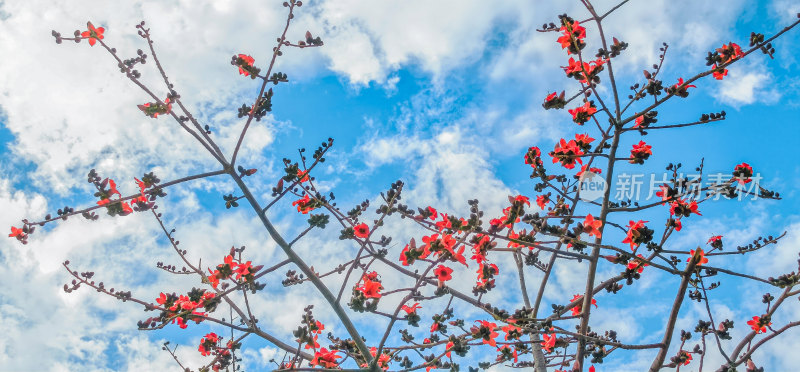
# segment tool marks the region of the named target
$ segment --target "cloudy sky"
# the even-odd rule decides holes
[[[263,201],[282,170],[281,158],[297,158],[297,148],[314,148],[331,136],[336,142],[327,162],[315,175],[324,191],[335,191],[340,205],[352,206],[367,198],[374,199],[396,179],[406,182],[405,202],[412,206],[434,206],[449,213],[466,214],[469,199],[478,198],[488,214],[500,212],[510,195],[536,196],[523,155],[534,144],[548,152],[560,138],[578,131],[566,111],[544,111],[540,104],[550,91],[575,92],[575,82],[565,79],[561,68],[568,60],[552,34],[535,30],[565,12],[580,20],[588,13],[570,1],[408,1],[309,0],[298,12],[287,38],[300,41],[307,29],[326,43],[321,49],[288,49],[275,67],[289,76],[290,83],[276,86],[272,114],[251,128],[240,158],[242,165],[260,170],[250,183]],[[150,98],[120,74],[115,61],[97,45],[54,42],[51,29],[69,37],[89,21],[106,29],[104,40],[128,59],[147,46],[134,29],[142,19],[151,30],[158,56],[183,100],[202,123],[209,125],[224,151],[230,153],[242,124],[235,110],[259,91],[255,81],[241,77],[229,58],[238,53],[250,54],[262,68],[286,20],[282,1],[118,1],[0,1],[0,204],[0,226],[18,226],[22,218],[38,219],[66,205],[76,207],[95,203],[85,174],[91,169],[116,180],[123,193],[136,191],[133,178],[153,170],[163,181],[214,169],[213,159],[169,118],[147,119],[136,107]],[[139,308],[84,290],[65,295],[61,286],[70,280],[60,263],[69,258],[77,270],[92,270],[105,282],[145,299],[155,299],[160,291],[185,291],[199,283],[155,269],[156,262],[178,263],[154,219],[135,214],[124,218],[102,217],[94,223],[73,219],[36,233],[24,247],[11,239],[0,240],[0,330],[0,371],[162,370],[176,367],[159,344],[169,339],[189,366],[199,366],[204,360],[196,351],[199,338],[214,327],[190,327],[189,332],[136,330],[136,321],[152,315]],[[735,165],[746,161],[763,177],[762,184],[781,193],[782,201],[721,201],[703,204],[703,217],[693,216],[671,243],[671,249],[687,250],[703,244],[712,235],[723,235],[731,248],[762,235],[788,234],[777,246],[750,256],[725,259],[725,266],[764,277],[793,271],[800,246],[799,192],[800,172],[793,141],[800,133],[797,120],[800,91],[794,47],[800,40],[797,29],[775,42],[775,59],[758,54],[733,66],[725,80],[700,79],[689,98],[660,107],[659,124],[691,121],[703,113],[727,111],[726,122],[648,135],[654,153],[644,166],[623,166],[620,171],[659,177],[667,163],[681,163],[691,170],[703,159],[707,173],[729,173]],[[662,41],[670,45],[662,77],[667,84],[706,70],[705,53],[731,41],[746,47],[751,30],[771,35],[795,20],[800,4],[787,0],[752,2],[729,0],[723,8],[707,1],[631,1],[607,19],[605,32],[631,45],[614,63],[621,91],[642,79],[642,70],[657,62]],[[267,265],[285,259],[247,209],[225,210],[221,195],[233,192],[235,185],[223,179],[209,179],[172,188],[160,208],[193,260],[220,261],[231,246],[247,246],[247,259]],[[674,287],[660,288],[658,275],[646,276],[622,297],[604,297],[593,327],[618,330],[624,342],[653,342],[658,336],[659,309],[674,295]],[[306,304],[318,304],[319,316],[339,336],[346,335],[310,287],[282,288],[280,271],[269,278],[267,292],[254,301],[265,327],[290,340]],[[745,320],[764,312],[759,300],[768,288],[737,283],[721,288],[711,304],[718,317],[737,321],[733,336],[746,334]],[[319,268],[352,248],[329,230],[306,237],[298,248]],[[758,363],[779,371],[798,363],[796,333],[789,333],[777,344],[756,354]],[[564,303],[563,293],[581,293],[582,279],[568,268],[555,272],[557,282],[546,291],[545,303]],[[244,364],[249,371],[270,368],[269,359],[283,356],[266,343],[245,343]],[[285,200],[271,215],[279,229],[291,237],[305,224]],[[641,370],[652,354],[621,353],[597,370]],[[395,237],[397,252],[415,230],[399,218],[382,232]],[[682,311],[678,327],[692,329],[705,309],[694,302]],[[139,68],[158,96],[167,95],[153,62]],[[491,301],[518,308],[519,298],[496,295]],[[513,277],[497,278],[500,289],[516,290]],[[587,27],[589,50],[597,50],[595,28]],[[603,12],[615,2],[598,0],[595,6]],[[434,313],[433,306],[420,312],[424,322]],[[794,301],[781,314],[798,313]],[[784,315],[774,318],[775,324],[793,319]],[[366,328],[371,317],[355,317]],[[634,133],[623,146],[640,141]],[[473,363],[493,358],[476,354]],[[532,273],[529,286],[539,285]]]

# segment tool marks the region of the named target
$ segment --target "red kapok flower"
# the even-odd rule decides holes
[[[369,234],[369,230],[368,226],[364,223],[355,226],[354,229],[354,234],[356,237],[363,238],[367,238]]]
[[[602,173],[602,171],[600,168],[592,167],[590,168],[588,164],[582,166],[580,171],[576,173],[575,178],[576,178],[580,179],[583,174],[588,170],[590,172],[596,174],[594,175],[598,175]]]
[[[307,193],[304,197],[293,202],[292,205],[297,207],[298,212],[303,213],[301,214],[306,214],[315,208],[308,194]]]
[[[683,365],[687,365],[691,363],[692,359],[692,354],[684,350],[680,350],[678,357],[679,357],[679,363],[682,363]]]
[[[567,49],[568,54],[577,54],[585,46],[585,42],[583,40],[586,36],[586,31],[584,27],[580,26],[578,21],[574,21],[571,23],[567,22],[558,30],[563,33],[556,41],[561,45],[562,49]]]
[[[751,326],[752,330],[756,332],[757,334],[762,333],[766,333],[767,327],[772,325],[768,316],[764,316],[760,317],[755,315],[751,320],[746,323]]]
[[[674,94],[678,96],[683,98],[688,97],[688,88],[696,88],[696,86],[694,85],[684,85],[684,80],[683,78],[679,78],[677,84],[673,85],[673,90]]]
[[[643,141],[641,141],[637,144],[634,144],[631,153],[631,158],[628,163],[635,164],[643,164],[644,160],[648,159],[651,154],[652,156],[652,146],[648,145]]]
[[[627,269],[631,270],[635,269],[638,273],[642,273],[644,269],[644,267],[650,265],[646,262],[642,260],[644,260],[644,258],[642,254],[637,254],[637,257],[642,259],[641,261],[639,260],[631,260],[627,265]]]
[[[99,27],[95,28],[91,22],[87,22],[88,30],[81,33],[81,38],[89,38],[89,45],[94,46],[97,40],[104,38],[103,34],[105,30],[103,27]]]
[[[701,215],[698,210],[698,206],[696,201],[687,202],[683,199],[679,199],[674,201],[670,205],[670,214],[673,215],[685,217],[689,217],[692,212],[698,215]]]
[[[581,106],[574,109],[569,109],[568,112],[573,116],[573,121],[579,125],[582,125],[590,119],[597,111],[592,100]]]
[[[740,46],[732,42],[727,45],[725,44],[721,47],[716,49],[720,56],[722,63],[727,63],[731,61],[739,58],[744,57],[744,53],[742,51]]]
[[[324,368],[335,368],[338,364],[336,360],[342,356],[337,355],[338,351],[335,350],[329,351],[324,347],[315,353],[313,360],[309,364],[312,366],[320,366]]]
[[[550,200],[548,195],[538,195],[536,201],[537,205],[543,210],[546,208],[547,204]]]
[[[420,305],[419,303],[415,303],[411,306],[404,305],[400,308],[408,314],[416,313],[416,310],[422,307]]]
[[[721,234],[716,236],[713,236],[706,242],[714,248],[721,248],[723,244],[722,243],[722,238]]]
[[[734,168],[733,175],[734,179],[736,179],[738,183],[743,185],[752,181],[753,171],[752,167],[746,163],[741,163]]]
[[[240,75],[249,76],[250,72],[248,68],[243,68],[246,66],[252,68],[254,63],[254,58],[248,55],[242,54],[238,54],[238,57],[243,61],[244,65],[244,66],[240,65],[239,66],[239,71]]]
[[[700,248],[698,248],[697,251],[693,250],[690,250],[690,256],[687,260],[687,262],[691,262],[691,261],[695,256],[699,257],[697,265],[701,265],[709,262],[708,258],[705,257],[705,252]]]
[[[494,323],[486,321],[476,321],[479,325],[479,327],[474,325],[471,329],[472,335],[477,339],[482,339],[484,344],[487,344],[496,347],[496,343],[495,339],[500,335],[495,330],[498,326]]]
[[[362,286],[357,288],[356,289],[362,292],[366,298],[381,298],[380,290],[383,288],[382,284],[378,281],[372,280],[366,276],[362,278],[364,282]]]
[[[560,162],[562,166],[568,169],[573,169],[576,162],[583,165],[580,155],[583,155],[584,153],[573,139],[567,142],[563,137],[550,154],[553,158],[553,163]]]
[[[646,221],[639,220],[638,222],[629,221],[628,229],[626,237],[621,243],[629,243],[632,250],[637,246],[644,242],[647,237],[645,233],[647,232],[647,228],[645,225]]]
[[[24,233],[23,229],[14,227],[12,225],[11,229],[11,233],[7,236],[18,238],[16,239],[24,238],[26,234]]]
[[[543,349],[547,352],[552,352],[557,338],[555,334],[553,333],[551,334],[542,334],[543,340],[544,340],[542,344]]]
[[[206,335],[202,338],[198,349],[203,356],[207,356],[211,354],[211,351],[215,348],[219,340],[219,336],[212,332]]]
[[[236,273],[236,280],[240,279],[244,276],[251,274],[252,264],[251,266],[251,261],[247,261],[246,263],[240,264],[237,265],[236,269],[234,269],[234,273]]]
[[[530,147],[524,157],[525,161],[525,164],[531,165],[531,167],[535,168],[538,166],[542,166],[543,164],[541,160],[541,152],[539,148],[534,146],[535,147]]]
[[[441,284],[452,279],[451,272],[452,274],[453,270],[443,265],[439,265],[434,271],[434,274],[437,278],[440,284]]]
[[[728,72],[728,70],[723,68],[720,68],[715,64],[712,69],[713,72],[712,75],[715,79],[719,80],[723,80],[724,76],[727,76]]]
[[[590,236],[594,235],[597,238],[601,238],[601,233],[599,229],[602,227],[603,223],[599,220],[595,220],[591,214],[588,214],[585,219],[584,224],[583,222],[584,227],[584,231]]]
[[[573,302],[581,298],[581,302],[571,309],[572,313],[573,316],[580,315],[582,311],[582,300],[583,296],[578,294],[576,294],[570,302]],[[597,308],[597,303],[595,298],[592,298],[591,303],[593,305]]]
[[[298,182],[303,183],[303,182],[307,182],[309,179],[308,170],[304,171],[298,170],[297,174]]]

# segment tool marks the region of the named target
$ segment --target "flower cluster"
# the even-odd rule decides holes
[[[645,160],[646,160],[652,155],[651,146],[646,144],[644,141],[640,141],[638,144],[634,144],[631,151],[631,158],[628,163],[635,164],[643,164]]]
[[[587,101],[581,106],[574,109],[569,109],[568,111],[572,116],[575,123],[579,125],[582,125],[588,121],[597,111],[593,101]]]
[[[204,320],[207,312],[213,312],[220,302],[215,293],[195,288],[186,295],[178,295],[174,293],[170,294],[161,293],[155,302],[163,307],[162,312],[158,319],[163,323],[172,322],[177,323],[180,328],[184,329],[188,326],[187,321],[191,320],[198,324]],[[205,312],[197,310],[203,308]]]
[[[584,40],[586,37],[586,29],[577,22],[568,17],[565,16],[561,18],[562,26],[559,30],[562,34],[556,41],[561,45],[562,49],[567,49],[567,54],[578,54],[586,45]]]
[[[378,280],[378,273],[374,271],[363,275],[361,280],[362,284],[356,287],[354,291],[360,292],[366,299],[373,298],[381,298],[380,290],[384,289],[379,278]]]
[[[749,321],[747,323],[756,334],[762,333],[766,333],[768,327],[772,325],[770,315],[763,315],[761,316],[755,316]]]
[[[208,282],[216,289],[220,282],[220,281],[230,279],[234,277],[237,282],[243,279],[248,282],[252,281],[255,278],[253,274],[259,270],[262,266],[253,267],[251,261],[249,261],[242,263],[235,262],[232,255],[229,255],[224,258],[223,264],[218,265],[216,269],[214,270],[209,269]]]
[[[721,47],[716,49],[714,53],[709,53],[707,60],[707,64],[712,66],[712,74],[715,79],[720,80],[727,76],[728,70],[720,66],[726,64],[744,56],[740,46],[732,42],[724,45]]]
[[[550,154],[553,159],[553,163],[561,163],[562,166],[568,169],[573,169],[576,162],[582,164],[583,163],[580,157],[584,153],[578,145],[576,141],[570,140],[568,143],[563,137]]]
[[[323,347],[319,350],[315,352],[314,357],[310,363],[308,363],[312,366],[319,366],[323,368],[336,368],[338,364],[337,359],[342,358],[338,354],[338,350],[332,350],[330,351]]]
[[[652,239],[654,231],[650,229],[645,225],[646,221],[639,220],[638,222],[629,221],[628,229],[626,237],[621,243],[629,243],[632,250],[633,250],[641,244],[649,242]]]
[[[606,62],[602,59],[598,59],[594,61],[584,62],[577,61],[571,57],[568,62],[568,66],[564,67],[564,70],[568,78],[573,78],[579,81],[580,83],[585,84],[591,81],[591,82],[595,83],[600,81],[598,76],[599,72],[603,70],[603,64]]]

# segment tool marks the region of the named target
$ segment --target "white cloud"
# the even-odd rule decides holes
[[[736,107],[757,103],[771,104],[779,101],[781,97],[781,93],[774,87],[773,76],[768,72],[763,64],[750,62],[743,65],[744,66],[735,65],[730,68],[727,76],[719,83],[718,88],[712,95],[721,102]]]

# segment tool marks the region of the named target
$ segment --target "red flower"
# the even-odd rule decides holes
[[[307,193],[304,197],[293,202],[292,205],[297,207],[298,212],[303,213],[301,214],[306,214],[311,211],[315,208],[308,194]]]
[[[709,244],[714,248],[721,248],[723,244],[722,243],[722,236],[720,235],[716,235],[718,236],[713,236],[708,240],[707,244]]]
[[[538,195],[536,201],[537,205],[543,210],[546,208],[547,204],[550,200],[548,195]]]
[[[629,163],[634,164],[643,164],[644,160],[648,159],[651,154],[652,156],[651,146],[646,144],[644,141],[640,141],[638,144],[634,144],[631,153],[631,160],[629,160]]]
[[[696,201],[687,202],[683,199],[679,199],[674,201],[670,204],[670,211],[671,215],[681,216],[685,217],[689,217],[692,212],[698,215],[701,215],[698,210],[698,206]]]
[[[589,120],[592,116],[597,110],[594,105],[593,101],[590,101],[581,106],[574,109],[569,109],[568,111],[572,116],[575,123],[582,125]]]
[[[95,28],[91,22],[87,22],[88,30],[81,33],[81,38],[89,38],[89,45],[94,46],[97,40],[104,38],[103,34],[105,30],[103,27],[99,27]]]
[[[543,340],[542,346],[547,353],[552,352],[557,338],[555,334],[551,334],[542,334]]]
[[[209,283],[213,286],[212,287],[216,289],[219,283],[219,272],[220,271],[216,270],[212,272],[210,268],[209,271],[211,275],[208,276]]]
[[[752,330],[756,332],[757,334],[762,333],[766,333],[767,327],[773,325],[769,320],[768,316],[761,317],[755,316],[751,320],[746,323],[751,326]]]
[[[338,364],[336,360],[342,356],[337,355],[338,351],[329,351],[325,348],[321,348],[319,351],[315,352],[314,358],[310,363],[311,366],[320,366],[324,368],[335,368]]]
[[[410,307],[406,305],[404,305],[400,308],[403,310],[408,314],[416,313],[416,310],[422,307],[420,305],[419,303],[413,303],[415,304]]]
[[[591,214],[588,214],[585,219],[584,224],[583,222],[584,228],[584,232],[586,232],[589,236],[593,235],[597,238],[601,238],[601,233],[599,229],[602,227],[603,223],[599,220],[595,220]]]
[[[575,141],[571,140],[568,142],[562,138],[555,148],[550,154],[553,158],[553,163],[560,162],[566,169],[573,169],[576,162],[582,164],[582,161],[579,156],[585,153],[580,149]]]
[[[583,48],[585,44],[583,40],[586,36],[586,31],[584,27],[580,26],[578,21],[573,21],[572,24],[568,23],[562,26],[559,31],[563,33],[556,41],[561,45],[562,49],[567,49],[568,54],[577,54],[579,50]]]
[[[434,271],[434,275],[436,276],[439,281],[440,284],[444,284],[443,283],[452,279],[452,278],[451,274],[454,270],[442,265],[439,265]]]
[[[646,221],[639,220],[639,222],[629,221],[628,229],[626,238],[621,243],[629,243],[632,250],[637,246],[643,242],[643,235],[646,230],[647,229],[645,225]]]
[[[381,298],[380,290],[383,288],[381,282],[377,281],[370,280],[366,275],[362,278],[364,281],[363,286],[356,289],[362,292],[366,298]]]
[[[355,226],[354,229],[354,233],[356,237],[363,238],[367,238],[369,234],[369,230],[368,226],[364,223]]]
[[[727,76],[728,72],[728,70],[723,68],[718,68],[716,64],[712,67],[713,72],[712,74],[715,79],[719,80],[723,80],[723,76]]]
[[[477,327],[473,326],[471,329],[473,337],[483,339],[484,344],[487,344],[496,347],[496,342],[495,340],[499,335],[495,330],[498,326],[494,323],[486,321],[476,321],[481,327]]]
[[[745,163],[741,163],[735,167],[733,172],[733,176],[738,182],[738,183],[743,185],[752,181],[751,177],[753,176],[753,169],[749,164]]]
[[[246,67],[252,68],[254,63],[254,58],[248,55],[242,54],[238,54],[238,56],[243,62],[244,66],[240,65],[239,66],[239,71],[240,75],[249,76],[251,72],[247,70],[250,70],[242,67],[248,66]]]
[[[166,97],[163,103],[159,102],[147,103],[136,106],[147,116],[153,118],[157,118],[159,114],[166,114],[171,112],[171,105],[169,97]]]
[[[572,313],[573,316],[580,315],[582,311],[582,300],[583,296],[578,294],[576,294],[570,302],[573,302],[581,298],[581,302],[577,305],[571,309]],[[597,304],[596,299],[592,298],[591,303],[593,305],[597,308]]]
[[[684,98],[688,96],[688,88],[696,88],[696,86],[694,85],[683,85],[685,84],[683,78],[679,78],[677,84],[673,85],[674,93],[676,95]]]
[[[208,334],[203,338],[202,338],[198,349],[203,356],[208,356],[215,347],[219,340],[219,336],[212,332]]]
[[[108,180],[109,190],[109,196],[116,194],[119,196],[121,196],[121,194],[117,189],[115,181],[111,179]]]
[[[159,298],[156,299],[156,302],[161,305],[165,305],[165,304],[168,300],[168,298],[166,294],[162,292],[159,297]]]
[[[27,234],[24,233],[23,229],[14,227],[12,225],[11,229],[11,233],[7,236],[12,237],[14,237],[18,239],[20,239],[24,238]]]
[[[744,53],[742,51],[740,46],[732,42],[727,45],[723,44],[723,46],[716,49],[720,56],[722,63],[727,63],[734,60],[744,57]]]
[[[672,188],[665,184],[663,184],[659,186],[659,191],[655,195],[662,198],[662,201],[666,201],[670,199],[676,194],[673,190]],[[664,203],[661,204],[664,205]]]
[[[638,273],[642,273],[644,269],[644,267],[649,265],[647,262],[643,261],[644,258],[642,254],[637,254],[637,257],[642,259],[642,261],[636,260],[631,260],[627,265],[627,269],[631,270],[635,269]]]
[[[633,127],[633,128],[637,128],[641,127],[644,120],[644,115],[640,115],[642,116],[638,116],[635,120],[635,124]]]
[[[681,363],[684,365],[688,365],[692,361],[692,357],[690,353],[684,350],[680,350],[679,355],[679,363]]]
[[[543,164],[541,160],[541,152],[539,148],[534,146],[529,148],[524,158],[525,160],[525,164],[528,164],[535,168],[538,166],[542,166]]]
[[[708,263],[709,260],[705,257],[705,255],[704,251],[700,248],[698,248],[697,251],[693,250],[690,250],[690,256],[687,260],[687,262],[691,262],[691,261],[695,256],[699,257],[697,265],[701,265],[707,263]]]
[[[590,172],[598,175],[602,173],[602,170],[599,168],[591,167],[590,169],[588,164],[582,166],[580,171],[575,175],[576,178],[580,178],[584,173],[584,172],[588,170]]]
[[[389,368],[388,364],[391,360],[391,356],[389,354],[383,353],[377,358],[377,364],[381,369],[386,370]],[[373,346],[370,350],[370,354],[374,357],[375,357],[377,352],[377,348]],[[360,365],[363,368],[367,368],[368,364],[365,363]]]
[[[513,197],[510,202],[514,203],[518,202],[530,206],[530,204],[529,197],[521,195],[520,195]]]
[[[297,174],[298,182],[303,183],[303,182],[307,182],[309,180],[308,171],[309,170],[303,171],[298,170]]]
[[[244,276],[251,274],[250,268],[251,269],[252,268],[251,261],[247,261],[246,263],[240,264],[237,265],[236,270],[235,268],[233,272],[237,274],[236,279],[237,280],[241,279],[243,275]]]
[[[568,77],[574,78],[585,84],[589,80],[593,80],[597,73],[603,69],[602,66],[605,62],[602,58],[591,62],[593,64],[591,65],[585,62],[581,63],[579,61],[575,61],[574,58],[570,58],[568,66],[563,68]]]
[[[430,206],[428,206],[427,209],[430,214],[429,218],[432,220],[434,220],[438,217],[438,213],[437,210]]]
[[[592,147],[590,145],[595,139],[588,136],[588,134],[576,134],[575,137],[575,141],[576,143],[582,150],[587,151]]]

